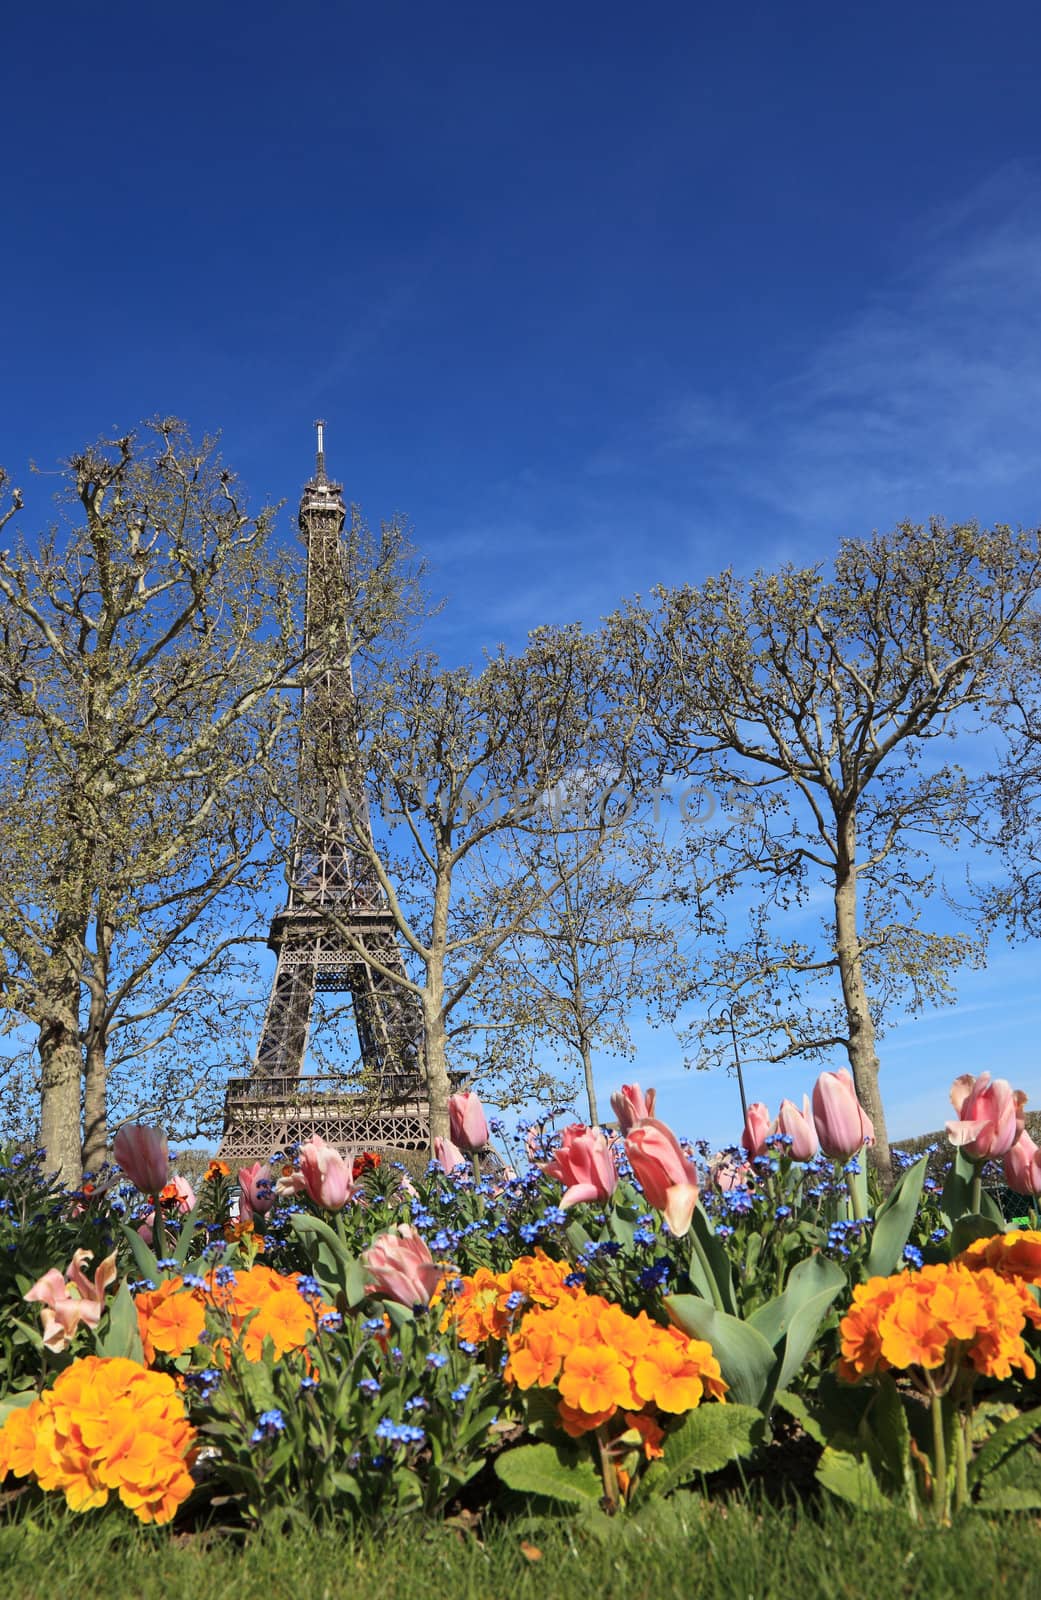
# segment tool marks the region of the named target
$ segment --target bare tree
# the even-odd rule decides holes
[[[627,802],[616,808],[602,781],[593,781],[574,815],[574,793],[553,795],[539,851],[561,882],[558,890],[500,950],[498,960],[484,975],[481,986],[482,1011],[499,1028],[491,1059],[536,1055],[547,1047],[563,1066],[580,1066],[590,1125],[599,1121],[595,1082],[596,1059],[605,1054],[631,1059],[635,1054],[632,1032],[633,1016],[642,1010],[650,1022],[674,1019],[687,972],[675,919],[677,852],[664,841],[663,830]],[[592,808],[605,807],[610,826],[591,857],[578,826]],[[572,871],[578,853],[585,855],[585,865]]]
[[[430,657],[397,658],[390,652],[366,662],[355,678],[352,741],[344,747],[339,841],[377,881],[393,916],[407,962],[404,972],[378,960],[350,926],[329,913],[344,944],[366,955],[382,979],[409,993],[421,1013],[432,1135],[448,1134],[449,1059],[453,1040],[486,1024],[474,1006],[480,980],[507,944],[594,859],[610,820],[603,813],[582,819],[573,830],[573,848],[555,861],[540,848],[550,818],[545,797],[565,774],[603,764],[624,775],[628,748],[641,713],[636,698],[619,696],[625,663],[608,656],[603,638],[570,628],[538,630],[521,656],[498,654],[477,671],[443,669]],[[304,828],[330,827],[329,818],[301,815]]]
[[[1011,651],[993,700],[994,725],[1004,736],[997,768],[987,773],[978,786],[981,799],[974,821],[974,836],[1000,859],[1005,872],[996,880],[975,888],[974,907],[988,924],[1001,923],[1013,939],[1041,936],[1041,688],[1041,615],[1036,610],[1029,616],[1017,649]]]
[[[702,873],[707,852],[717,908],[749,889],[749,935],[734,948],[712,952],[694,976],[698,988],[715,981],[729,998],[749,1002],[740,1013],[744,1035],[762,1059],[777,1060],[842,1048],[877,1134],[872,1157],[883,1176],[891,1172],[876,1045],[879,1018],[888,1002],[932,1002],[948,993],[951,967],[980,953],[971,934],[933,934],[918,921],[934,879],[922,841],[955,839],[968,814],[966,781],[949,761],[925,767],[925,752],[984,707],[1000,661],[1018,637],[1041,580],[1039,535],[934,522],[925,528],[904,524],[890,534],[841,544],[830,578],[819,568],[762,573],[746,584],[727,572],[701,586],[662,594],[656,613],[634,605],[617,622],[632,651],[658,662],[657,736],[680,768],[730,798],[731,812],[710,836],[701,831],[691,847]],[[807,1010],[807,981],[833,986],[824,1008]],[[819,927],[804,913],[811,895],[828,905]],[[714,1025],[722,1049],[721,1012]]]
[[[41,1086],[41,1132],[51,1165],[71,1180],[104,1155],[110,1046],[122,1028],[132,1042],[122,1060],[138,1058],[199,1007],[231,953],[240,913],[274,868],[276,854],[262,849],[268,822],[258,759],[271,760],[286,732],[287,707],[276,693],[298,678],[302,662],[291,582],[269,550],[270,515],[250,516],[209,441],[196,449],[179,423],[161,421],[139,434],[93,446],[67,463],[62,524],[33,545],[23,540],[0,556],[0,997],[7,1016],[36,1028]],[[192,945],[191,933],[220,911],[233,933]],[[21,507],[16,493],[4,520]]]

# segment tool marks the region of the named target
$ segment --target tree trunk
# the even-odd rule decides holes
[[[77,1010],[78,982],[62,998],[55,996],[49,1014],[41,1021],[38,1044],[41,1062],[41,1135],[48,1170],[57,1173],[68,1186],[77,1187],[82,1178],[80,1104],[82,1061]]]
[[[108,918],[99,911],[96,920],[96,948],[92,955],[88,979],[90,996],[86,1035],[83,1119],[83,1165],[87,1171],[96,1172],[107,1158],[107,1064],[108,1022],[106,1015],[111,951],[115,930]]]
[[[883,1105],[879,1085],[879,1062],[875,1046],[875,1032],[864,981],[860,942],[857,927],[857,881],[855,820],[851,816],[839,826],[839,850],[834,893],[836,949],[848,1028],[847,1053],[857,1095],[874,1128],[875,1140],[869,1151],[869,1161],[886,1190],[891,1187],[893,1179],[892,1161]]]
[[[598,1111],[596,1097],[593,1065],[588,1038],[582,1030],[579,1040],[580,1051],[582,1060],[589,1115],[589,1126],[594,1127],[598,1125]]]
[[[105,1042],[93,1037],[88,1043],[85,1060],[83,1162],[85,1170],[95,1174],[106,1159],[108,1151],[107,1124],[107,1068]]]
[[[450,1133],[448,1106],[450,1087],[447,1064],[445,1023],[440,1001],[440,994],[433,995],[428,985],[424,997],[424,1061],[430,1116],[430,1133],[432,1142],[437,1137],[448,1138]]]
[[[445,971],[445,951],[452,880],[452,864],[445,839],[438,853],[438,869],[435,883],[430,942],[425,958],[425,977],[422,1001],[424,1021],[424,1058],[430,1118],[430,1139],[450,1137],[448,1106],[450,1087],[447,1059],[444,979]]]

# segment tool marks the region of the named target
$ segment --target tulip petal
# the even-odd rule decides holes
[[[25,1294],[22,1298],[27,1302],[35,1302],[53,1308],[57,1301],[66,1297],[66,1287],[64,1275],[56,1268],[52,1268],[42,1275]]]
[[[694,1184],[680,1183],[669,1186],[667,1191],[665,1205],[662,1212],[670,1233],[677,1238],[685,1236],[690,1228],[694,1211],[698,1198],[698,1189]]]
[[[988,1125],[984,1119],[977,1121],[948,1121],[945,1125],[948,1138],[951,1144],[956,1148],[960,1148],[976,1140],[982,1132]]]

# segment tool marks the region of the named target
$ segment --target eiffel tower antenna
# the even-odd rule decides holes
[[[325,652],[329,663],[322,675],[304,690],[301,708],[296,816],[288,901],[272,918],[268,943],[276,955],[276,968],[257,1052],[248,1077],[232,1078],[227,1084],[221,1156],[230,1160],[260,1160],[318,1134],[330,1144],[357,1148],[422,1149],[430,1146],[429,1113],[423,1069],[421,1019],[411,995],[386,973],[406,974],[394,920],[360,839],[372,834],[364,786],[357,767],[356,708],[347,637],[347,594],[341,537],[346,515],[341,484],[328,479],[325,462],[325,422],[318,420],[315,474],[304,487],[298,521],[306,552],[305,650]],[[304,1074],[308,1035],[318,993],[350,993],[361,1062],[361,1089],[351,1089],[344,1079]],[[329,645],[341,636],[342,656]]]

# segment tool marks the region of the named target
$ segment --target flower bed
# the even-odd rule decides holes
[[[986,1190],[987,1163],[1001,1162],[1005,1183],[1035,1209],[1039,1167],[1022,1119],[1023,1097],[986,1077],[954,1085],[953,1157],[943,1183],[927,1177],[925,1157],[907,1166],[887,1196],[872,1192],[863,1159],[871,1131],[847,1074],[823,1074],[802,1108],[751,1106],[740,1146],[711,1156],[680,1141],[634,1084],[612,1098],[619,1129],[527,1129],[525,1169],[482,1160],[489,1126],[473,1093],[454,1099],[452,1131],[422,1180],[372,1153],[342,1153],[314,1139],[298,1151],[233,1175],[213,1162],[197,1195],[170,1171],[165,1138],[147,1127],[121,1129],[114,1151],[119,1166],[69,1195],[41,1177],[39,1160],[11,1156],[2,1170],[0,1475],[9,1507],[60,1494],[71,1513],[92,1513],[114,1500],[139,1521],[188,1526],[350,1518],[375,1527],[409,1514],[431,1517],[537,1504],[583,1518],[626,1513],[740,1465],[747,1476],[793,1438],[812,1455],[815,1493],[944,1524],[963,1508],[1041,1508],[1040,1397],[1036,1389],[1041,1241],[1036,1212],[1010,1227]]]

